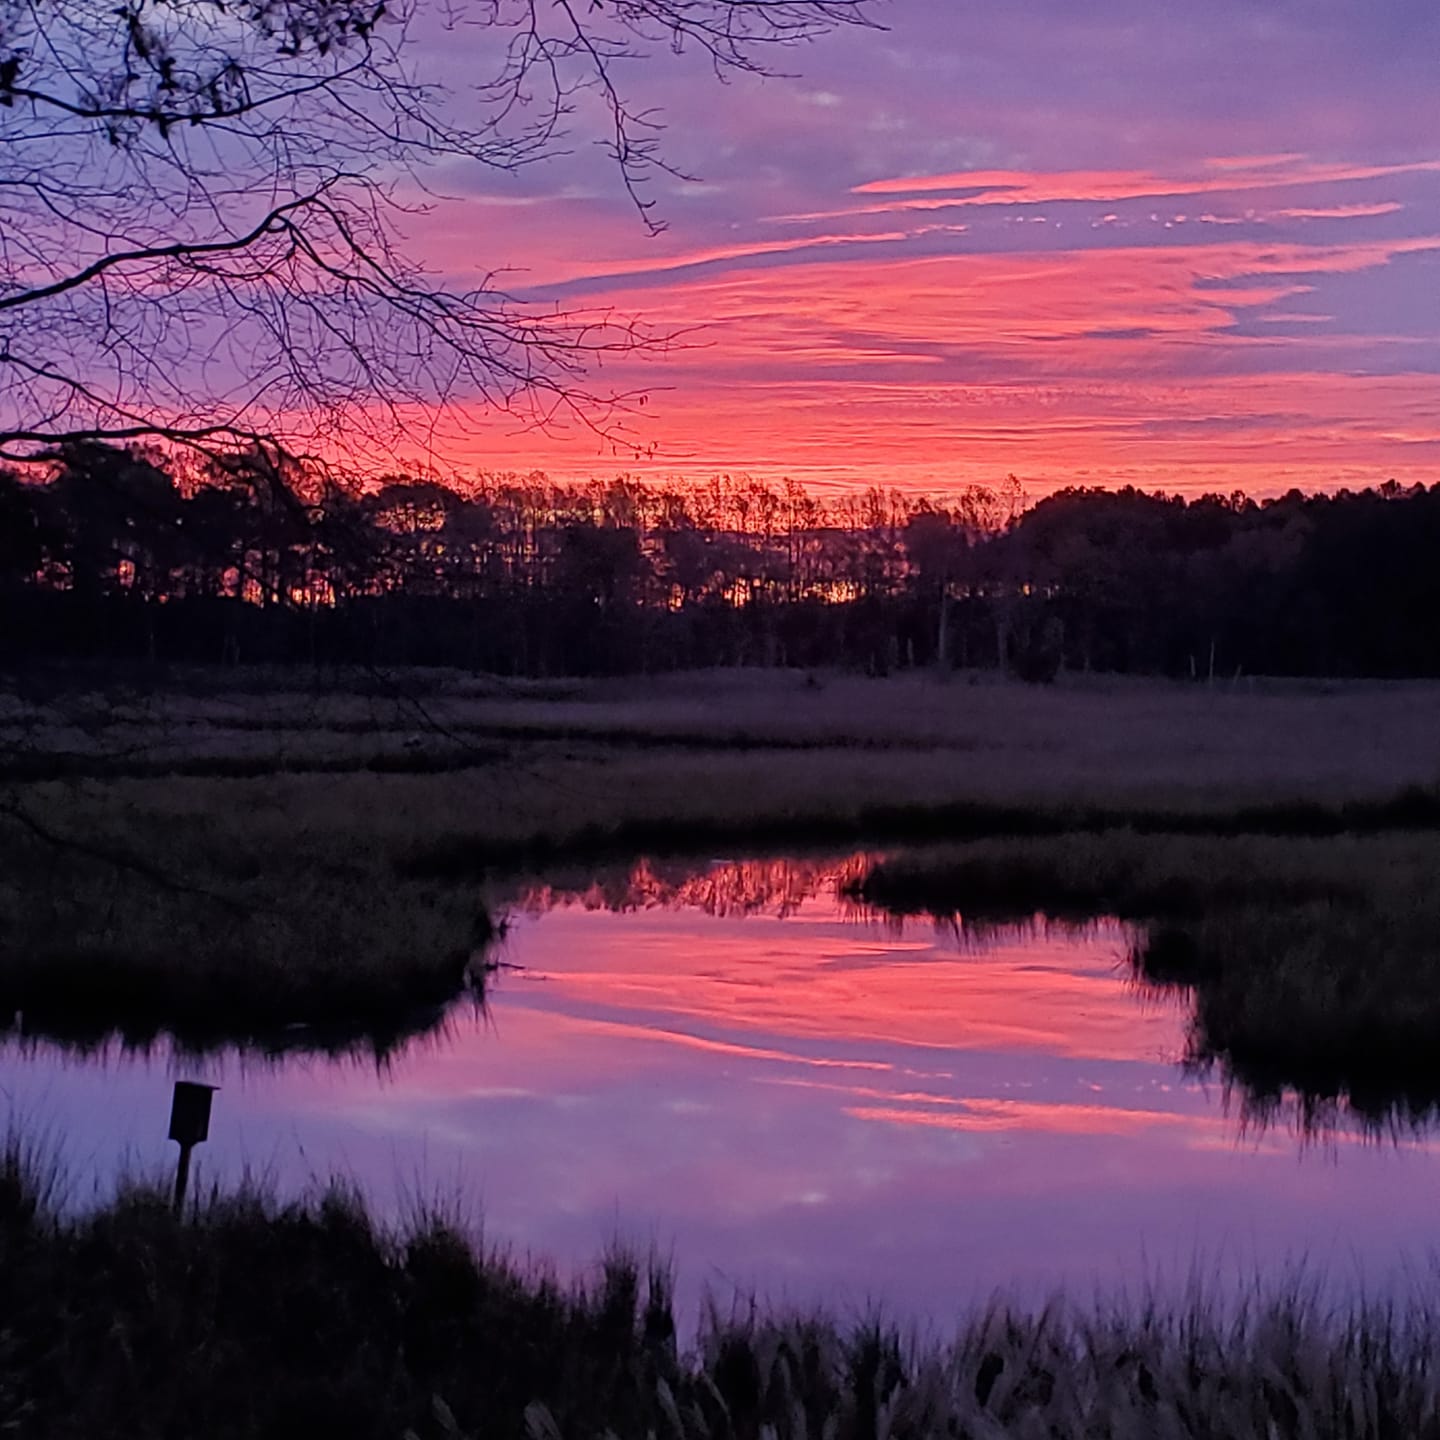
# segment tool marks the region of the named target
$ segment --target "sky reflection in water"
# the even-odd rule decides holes
[[[382,1072],[359,1061],[220,1059],[203,1068],[219,1083],[212,1142],[196,1154],[202,1179],[261,1169],[287,1189],[342,1169],[388,1206],[405,1190],[464,1195],[491,1239],[571,1265],[588,1265],[615,1236],[674,1254],[689,1299],[704,1285],[853,1311],[880,1300],[894,1313],[937,1320],[999,1285],[1037,1296],[1062,1283],[1085,1290],[1204,1270],[1278,1271],[1301,1257],[1372,1290],[1392,1283],[1401,1266],[1429,1263],[1439,1163],[1430,1143],[1301,1145],[1282,1128],[1246,1134],[1216,1085],[1203,1086],[1179,1071],[1188,1009],[1183,997],[1145,996],[1126,978],[1126,928],[1103,921],[1082,934],[1038,928],[969,943],[921,924],[896,929],[858,918],[826,893],[835,871],[809,865],[803,884],[774,886],[665,884],[587,899],[640,906],[619,912],[537,896],[516,918],[488,1016],[459,1012],[444,1035],[417,1044]],[[2,1093],[26,1123],[59,1133],[73,1174],[104,1189],[117,1161],[151,1171],[174,1163],[164,1138],[170,1078],[200,1068],[169,1056],[72,1058],[44,1043],[0,1051]]]

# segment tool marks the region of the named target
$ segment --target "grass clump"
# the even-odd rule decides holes
[[[1132,827],[1022,839],[1003,839],[904,853],[881,860],[848,881],[847,898],[898,915],[929,915],[966,924],[1009,923],[1043,913],[1054,918],[1085,920],[1106,914],[1137,921],[1198,916],[1218,908],[1277,907],[1323,900],[1339,907],[1360,903],[1367,891],[1364,873],[1355,866],[1356,845],[1249,835],[1241,837],[1152,834]]]
[[[564,1285],[543,1269],[519,1267],[432,1214],[397,1232],[377,1225],[358,1196],[340,1186],[290,1204],[253,1191],[209,1195],[178,1220],[158,1193],[132,1186],[91,1214],[62,1216],[44,1204],[0,1205],[0,1263],[6,1314],[0,1330],[0,1428],[10,1435],[64,1440],[203,1435],[218,1440],[284,1435],[527,1437],[532,1440],[584,1440],[605,1435],[663,1440],[919,1440],[923,1437],[1169,1436],[1277,1440],[1333,1434],[1360,1440],[1440,1436],[1440,1311],[1422,1295],[1406,1304],[1330,1307],[1300,1284],[1222,1301],[1203,1295],[1085,1307],[1059,1300],[1038,1311],[996,1301],[961,1320],[953,1340],[922,1343],[875,1318],[845,1327],[823,1318],[708,1309],[692,1345],[677,1342],[669,1272],[612,1252],[588,1281]],[[22,1158],[0,1165],[6,1186]]]
[[[70,827],[56,837],[0,824],[6,844],[0,889],[0,1030],[95,1046],[113,1034],[142,1047],[167,1032],[185,1048],[199,1050],[234,1044],[284,1049],[302,1035],[311,1048],[335,1050],[362,1046],[381,1053],[438,1023],[450,1003],[483,983],[485,949],[496,933],[487,908],[473,888],[396,878],[358,835],[349,850],[304,834],[268,837],[265,844],[224,846],[198,821],[146,837],[144,826]]]

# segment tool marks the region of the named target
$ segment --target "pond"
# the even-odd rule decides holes
[[[1440,1148],[1418,1124],[1382,1138],[1342,1117],[1318,1136],[1282,1104],[1260,1124],[1222,1080],[1183,1066],[1192,1007],[1187,991],[1143,986],[1127,960],[1136,933],[1103,917],[1081,927],[1032,922],[968,935],[952,926],[879,917],[841,899],[842,883],[862,861],[854,857],[647,867],[519,894],[485,1008],[458,1003],[440,1028],[381,1060],[304,1053],[187,1055],[161,1041],[142,1054],[113,1043],[84,1051],[13,1033],[0,1052],[0,1089],[20,1123],[58,1145],[80,1202],[123,1170],[163,1176],[175,1160],[165,1133],[172,1079],[191,1076],[219,1084],[209,1142],[195,1154],[199,1183],[258,1173],[287,1192],[339,1172],[355,1179],[383,1211],[436,1195],[481,1221],[486,1239],[572,1269],[590,1264],[616,1239],[675,1259],[686,1305],[706,1289],[853,1314],[879,1303],[890,1314],[938,1324],[999,1288],[1030,1298],[1230,1276],[1280,1276],[1297,1264],[1372,1294],[1430,1266]]]

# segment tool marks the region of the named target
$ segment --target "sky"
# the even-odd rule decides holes
[[[412,224],[412,242],[429,265],[460,283],[500,268],[506,288],[536,303],[633,317],[675,341],[653,356],[610,363],[592,378],[596,386],[645,390],[618,445],[574,425],[540,433],[483,412],[451,459],[487,470],[542,468],[557,477],[753,475],[831,490],[876,485],[939,493],[1016,474],[1033,497],[1070,484],[1263,494],[1440,479],[1440,9],[1428,0],[1007,0],[881,0],[871,12],[885,30],[844,29],[783,56],[786,75],[717,82],[695,58],[662,56],[620,73],[631,102],[664,118],[666,157],[683,177],[657,176],[646,192],[665,231],[650,235],[604,154],[580,132],[566,155],[516,174],[454,170],[437,179],[444,196]]]

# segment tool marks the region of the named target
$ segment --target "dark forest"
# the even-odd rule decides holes
[[[1006,668],[1027,681],[1052,680],[1061,670],[1156,674],[1207,682],[1254,674],[1365,677],[1440,676],[1440,486],[1399,486],[1317,495],[1183,497],[1102,488],[1064,489],[1027,508],[1017,483],[922,499],[878,489],[834,498],[742,477],[684,486],[619,479],[582,485],[555,484],[539,474],[481,477],[463,489],[399,476],[355,494],[264,453],[190,472],[150,453],[91,445],[64,450],[43,480],[0,472],[0,664],[66,661],[442,665],[524,676],[616,674],[711,666],[847,666],[875,674],[915,666]]]

